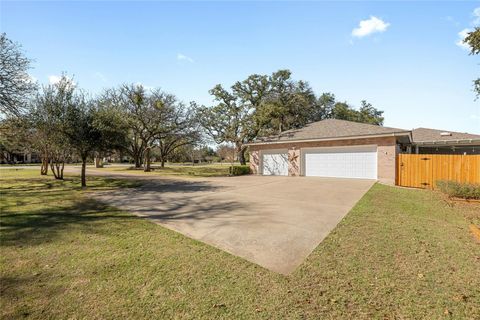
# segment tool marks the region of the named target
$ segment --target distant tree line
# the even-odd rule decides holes
[[[210,107],[193,103],[185,104],[174,95],[158,89],[148,90],[141,85],[127,84],[105,90],[95,97],[83,90],[65,73],[56,84],[40,86],[29,77],[30,60],[25,58],[20,46],[2,34],[0,44],[1,69],[0,74],[0,106],[2,114],[0,121],[0,154],[21,150],[39,153],[41,160],[41,174],[52,172],[55,178],[63,179],[64,164],[78,158],[82,164],[82,186],[86,186],[86,166],[88,161],[101,158],[116,152],[128,155],[135,167],[150,172],[152,158],[158,159],[162,168],[166,161],[178,161],[219,158],[246,163],[246,143],[260,136],[273,135],[292,129],[300,128],[311,122],[332,118],[383,125],[383,113],[364,100],[358,110],[346,102],[337,101],[333,93],[324,93],[317,96],[306,81],[294,80],[289,70],[280,70],[269,75],[252,75],[226,89],[220,84],[209,91],[215,101]],[[207,146],[211,140],[219,145],[216,152]]]

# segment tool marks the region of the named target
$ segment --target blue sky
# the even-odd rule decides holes
[[[74,76],[79,86],[96,93],[107,87],[116,86],[125,82],[141,83],[149,87],[160,87],[175,94],[186,102],[193,100],[203,104],[211,104],[208,90],[218,83],[228,86],[252,73],[268,74],[281,68],[290,69],[295,79],[307,80],[317,93],[332,92],[340,99],[358,106],[363,98],[385,112],[385,125],[403,128],[428,127],[480,134],[480,100],[475,101],[471,81],[479,75],[480,56],[468,56],[468,51],[457,44],[461,31],[473,28],[480,20],[480,2],[339,2],[112,2],[24,2],[0,1],[0,29],[10,38],[22,44],[28,56],[35,59],[31,73],[40,83],[46,83],[65,71]]]

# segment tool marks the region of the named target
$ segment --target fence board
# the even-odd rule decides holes
[[[411,187],[434,189],[438,180],[451,180],[466,183],[473,183],[480,184],[480,155],[450,155],[428,154],[399,154],[397,158],[397,185]]]

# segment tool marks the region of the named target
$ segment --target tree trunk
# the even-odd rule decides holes
[[[150,148],[148,148],[150,147],[146,148],[145,155],[145,163],[144,172],[149,172],[151,171],[150,160]]]
[[[53,172],[55,179],[62,180],[63,180],[64,162],[65,161],[61,161],[53,159],[52,159],[50,164],[51,168],[52,173]]]
[[[49,161],[47,156],[42,156],[41,161],[41,175],[47,175],[48,173],[48,167]]]
[[[100,155],[96,155],[94,161],[95,159],[95,167],[98,168],[103,168],[103,163],[102,159]]]
[[[240,144],[239,143],[236,147],[237,152],[237,156],[238,160],[242,166],[246,164],[245,155],[245,151],[246,149]]]
[[[62,178],[63,181],[64,172],[64,169],[65,161],[63,161],[60,168],[60,174]]]
[[[161,168],[164,168],[165,164],[165,160],[162,156],[161,158]]]
[[[245,150],[240,150],[240,152],[238,154],[238,159],[241,165],[246,165],[245,154],[244,155]]]
[[[81,178],[81,184],[82,188],[86,188],[86,173],[87,157],[83,155],[82,160]]]
[[[142,165],[142,160],[140,154],[135,154],[134,157],[135,168],[140,168]]]

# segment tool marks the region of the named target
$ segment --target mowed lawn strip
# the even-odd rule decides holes
[[[469,224],[480,220],[480,206],[449,204],[437,193],[421,190],[400,189],[376,184],[338,226],[292,275],[286,277],[269,271],[246,261],[142,219],[89,199],[88,191],[81,191],[77,177],[67,177],[67,181],[56,181],[51,177],[40,177],[37,170],[1,170],[1,247],[0,262],[2,318],[164,318],[191,319],[234,318],[241,319],[264,318],[323,318],[328,319],[349,318],[363,319],[380,318],[480,318],[480,246],[469,233]],[[110,180],[96,177],[89,180],[90,190],[136,186],[132,181]]]
[[[185,165],[177,164],[172,165],[167,163],[163,169],[160,165],[154,164],[152,166],[152,171],[144,173],[143,168],[136,168],[132,166],[118,165],[107,165],[103,168],[92,168],[92,170],[99,171],[104,171],[116,173],[151,175],[173,176],[196,177],[204,177],[227,176],[229,175],[229,169],[232,164],[202,164],[198,165],[184,164]]]

